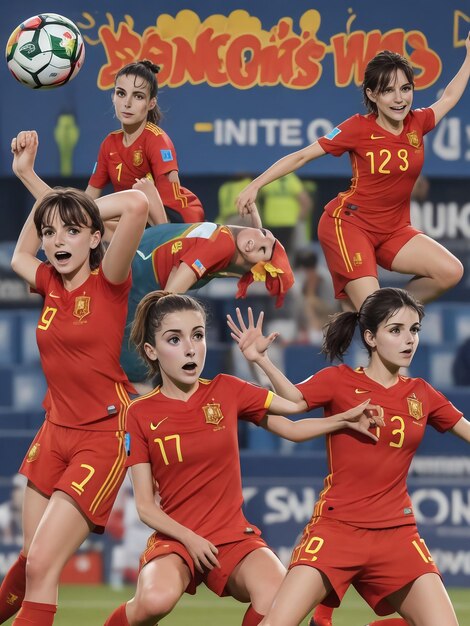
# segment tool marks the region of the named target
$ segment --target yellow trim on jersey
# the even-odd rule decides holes
[[[358,173],[357,160],[355,155],[353,155],[352,162],[353,178],[352,176],[353,183],[349,192],[341,194],[341,204],[334,210],[332,215],[335,220],[335,227],[337,239],[341,254],[347,271],[352,273],[353,267],[349,257],[341,226],[342,222],[340,215],[348,198],[356,191],[359,178]]]
[[[335,230],[338,244],[347,272],[353,272],[353,267],[351,261],[350,261],[348,252],[344,238],[341,225],[343,221],[338,217],[334,215],[335,226]],[[341,211],[341,209],[338,210]]]
[[[265,410],[266,409],[269,409],[274,397],[274,393],[272,391],[268,391],[264,405]]]
[[[145,127],[145,128],[154,134],[158,136],[158,135],[162,135],[164,131],[161,128],[154,124],[148,121]]]
[[[121,479],[122,475],[125,471],[126,451],[125,453],[124,438],[125,434],[124,431],[116,431],[115,435],[118,439],[119,445],[118,455],[104,483],[91,504],[89,509],[92,514],[95,513],[98,508],[116,486]]]
[[[122,383],[116,383],[115,386],[116,392],[120,401],[121,405],[118,418],[118,430],[125,430],[126,426],[125,419],[126,421],[126,410],[129,405],[131,401],[125,388]]]
[[[332,467],[331,435],[326,435],[326,442],[328,450],[328,455],[330,467],[331,471],[325,479],[324,489],[320,492],[319,497],[315,505],[314,509],[313,516],[320,516],[323,508],[326,502],[325,496],[332,486],[334,473]]]
[[[178,200],[181,204],[182,208],[187,208],[188,204],[187,199],[188,198],[180,193],[180,186],[178,182],[172,182],[171,185],[172,185],[173,193],[175,200]]]

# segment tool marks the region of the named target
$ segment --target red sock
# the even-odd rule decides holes
[[[379,619],[369,623],[369,626],[409,626],[408,622],[401,617],[392,617],[388,619]]]
[[[242,626],[257,626],[262,620],[264,616],[256,612],[253,608],[251,603],[245,614],[243,619]]]
[[[311,626],[333,626],[333,613],[334,609],[329,606],[325,606],[324,604],[319,604],[315,609],[312,616],[312,619],[310,620]]]
[[[40,603],[27,601],[23,601],[21,609],[14,621],[12,626],[52,626],[55,614],[57,610],[57,606],[52,604]]]
[[[323,604],[319,604],[315,609],[312,618],[312,626],[332,626],[332,616],[334,609]]]
[[[2,624],[20,609],[25,594],[26,578],[26,558],[21,552],[18,559],[11,567],[4,578],[0,588],[0,624]]]
[[[104,626],[130,626],[127,619],[126,610],[126,603],[117,608],[107,619]]]

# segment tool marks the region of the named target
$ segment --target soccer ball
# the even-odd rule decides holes
[[[33,89],[50,88],[61,86],[76,76],[83,64],[85,55],[85,49],[83,39],[77,26],[70,20],[58,14],[48,13],[34,16],[21,23],[12,33],[8,40],[6,48],[6,58],[9,69],[15,78],[23,84]]]

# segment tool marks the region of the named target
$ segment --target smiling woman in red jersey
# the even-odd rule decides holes
[[[344,308],[358,310],[367,296],[378,288],[377,266],[400,273],[413,275],[406,288],[422,302],[429,302],[458,283],[463,271],[461,262],[441,245],[412,227],[410,220],[410,199],[412,190],[423,164],[424,156],[423,138],[459,101],[466,88],[470,75],[470,36],[465,40],[466,56],[461,68],[444,90],[440,98],[428,108],[412,109],[414,90],[414,71],[408,60],[395,52],[382,51],[367,64],[363,82],[363,95],[368,114],[352,116],[314,143],[279,160],[246,187],[237,198],[237,205],[241,214],[249,213],[259,189],[269,183],[328,153],[337,156],[349,153],[353,173],[350,187],[328,203],[319,223],[318,234],[334,284],[336,298],[343,300]]]

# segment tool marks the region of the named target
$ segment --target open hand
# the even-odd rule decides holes
[[[236,311],[238,322],[238,326],[229,314],[227,316],[227,323],[231,331],[231,336],[238,344],[239,348],[247,360],[255,362],[263,356],[271,344],[280,334],[275,332],[267,336],[263,336],[262,328],[264,313],[260,313],[257,321],[255,325],[252,308],[248,306],[248,325],[246,325],[240,310],[237,306]]]

